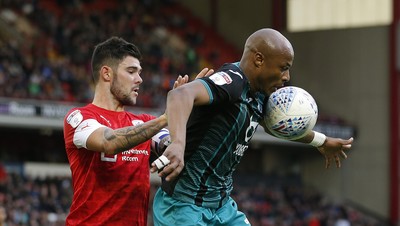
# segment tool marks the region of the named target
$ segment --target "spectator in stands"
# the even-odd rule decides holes
[[[5,208],[2,206],[0,206],[0,226],[4,226],[8,225],[6,223],[7,216]]]
[[[7,178],[7,173],[4,167],[3,163],[0,162],[0,184],[4,182]]]
[[[87,9],[87,2],[80,4],[67,4],[68,8],[64,6],[62,18],[51,10],[46,10],[43,2],[34,6],[34,13],[26,14],[28,18],[16,17],[26,23],[31,23],[29,27],[33,30],[27,34],[25,30],[19,30],[23,39],[17,37],[0,45],[0,95],[4,97],[23,98],[88,103],[93,99],[93,89],[90,78],[86,76],[90,71],[90,50],[91,43],[96,43],[109,34],[115,34],[138,43],[143,43],[142,52],[148,56],[142,63],[146,69],[151,69],[151,76],[155,79],[146,79],[142,85],[147,88],[142,91],[143,96],[152,96],[145,101],[138,101],[136,106],[150,108],[163,108],[165,104],[165,97],[175,80],[175,75],[182,71],[195,71],[199,68],[194,61],[196,57],[190,49],[192,41],[184,39],[168,31],[167,26],[173,21],[163,19],[165,15],[162,10],[166,2],[161,2],[150,7],[139,1],[135,3],[127,2],[109,3],[116,5],[107,10]],[[23,4],[16,4],[12,2],[0,3],[1,9],[14,8],[19,11]],[[6,82],[2,91],[2,80]],[[190,57],[186,57],[187,52],[191,52]],[[163,84],[168,84],[167,89]]]
[[[155,225],[250,225],[244,213],[238,211],[236,202],[229,196],[232,190],[232,174],[248,147],[250,141],[259,123],[268,131],[263,124],[263,111],[266,97],[290,80],[289,70],[293,63],[294,52],[290,42],[280,33],[272,29],[261,29],[250,35],[245,44],[241,62],[226,64],[214,74],[208,77],[191,82],[168,93],[167,103],[168,125],[171,132],[171,143],[166,149],[163,155],[165,159],[170,161],[169,165],[162,169],[158,174],[163,178],[162,189],[158,190],[155,196],[153,205]],[[344,152],[351,148],[353,138],[346,140],[338,138],[327,137],[323,134],[310,130],[307,135],[296,141],[316,146],[325,158],[327,168],[333,160],[340,168],[340,158],[348,158]],[[156,164],[152,164],[152,172],[158,170]]]
[[[337,211],[337,216],[335,221],[334,226],[349,226],[351,225],[348,219],[347,213],[346,212],[343,206],[339,206],[338,210]]]
[[[146,114],[137,115],[124,110],[125,105],[135,105],[140,86],[143,80],[140,75],[142,68],[140,63],[141,53],[135,45],[117,37],[111,37],[95,47],[92,58],[92,68],[95,85],[95,94],[92,103],[82,107],[71,109],[66,116],[64,122],[64,135],[66,150],[71,169],[74,193],[69,215],[66,220],[66,225],[147,225],[147,218],[150,186],[149,175],[150,139],[167,125],[166,114],[157,117]],[[188,81],[187,75],[176,80],[175,87]],[[206,69],[199,74],[200,77],[214,71]],[[162,131],[162,135],[169,135]]]
[[[305,187],[298,183],[294,184],[283,175],[279,177],[268,175],[241,175],[238,179],[232,196],[237,202],[239,207],[247,215],[253,226],[277,225],[275,221],[279,215],[287,225],[297,225],[292,222],[302,222],[298,225],[318,225],[318,219],[321,225],[333,225],[340,208],[345,211],[351,224],[355,226],[381,226],[385,224],[374,219],[352,208],[347,205],[343,208],[339,205],[331,203],[328,198],[321,195],[316,191]],[[24,176],[11,173],[7,180],[6,187],[0,185],[0,205],[5,209],[7,217],[5,220],[6,225],[24,225],[21,221],[21,213],[26,213],[26,220],[29,221],[29,225],[47,225],[60,226],[65,225],[65,217],[68,211],[72,197],[71,179],[68,177],[58,177],[28,178]],[[254,184],[242,183],[251,178],[252,181],[257,181],[260,183]],[[152,195],[158,188],[158,185],[153,184],[151,191]],[[314,224],[307,224],[312,217],[317,217]],[[19,211],[21,205],[25,206],[24,212]],[[55,184],[57,192],[48,192],[53,189]],[[53,199],[53,202],[45,202],[41,200]],[[152,225],[152,218],[149,218],[148,226]],[[150,207],[148,216],[152,217],[152,211]],[[292,189],[294,185],[297,189]],[[56,208],[57,212],[52,211]]]

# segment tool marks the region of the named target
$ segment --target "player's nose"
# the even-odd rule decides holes
[[[135,84],[140,84],[144,81],[143,80],[139,74],[137,74],[137,76],[135,80]]]
[[[284,72],[284,73],[282,77],[283,82],[285,83],[290,81],[290,75],[289,71],[288,71]]]

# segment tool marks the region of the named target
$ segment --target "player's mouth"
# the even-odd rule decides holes
[[[138,86],[137,88],[133,88],[132,91],[136,96],[138,96],[139,88]]]

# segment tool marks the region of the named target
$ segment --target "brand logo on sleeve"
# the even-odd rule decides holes
[[[232,79],[227,73],[223,72],[219,72],[217,73],[216,73],[210,76],[210,79],[217,85],[223,85],[232,83],[233,80]]]
[[[81,114],[80,110],[76,110],[74,111],[68,115],[68,116],[66,120],[67,123],[71,125],[71,127],[75,128],[81,123],[83,119],[83,115]]]

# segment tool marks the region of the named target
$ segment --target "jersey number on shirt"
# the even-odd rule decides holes
[[[117,160],[117,155],[115,155],[112,157],[108,157],[105,155],[106,154],[102,152],[101,155],[101,161],[112,162],[116,162]]]

